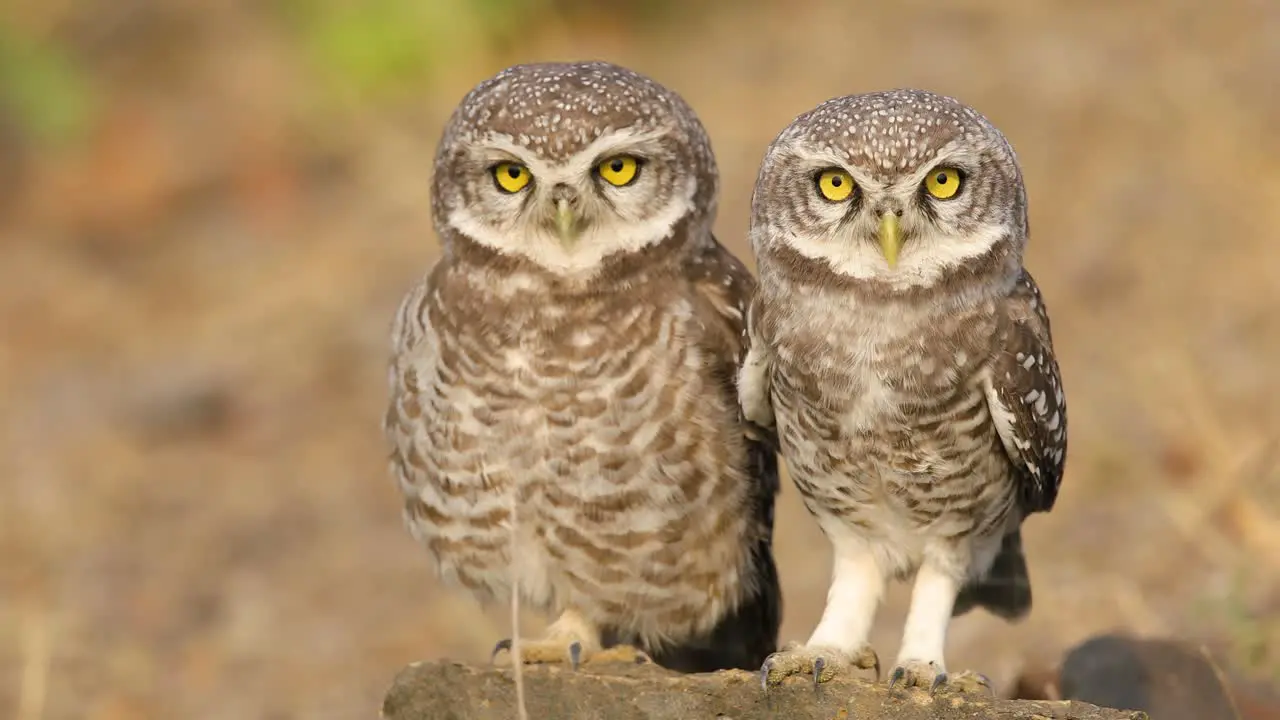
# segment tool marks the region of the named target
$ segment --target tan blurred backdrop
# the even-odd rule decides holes
[[[1032,238],[1028,260],[1049,301],[1072,414],[1066,483],[1055,512],[1030,520],[1026,532],[1036,596],[1032,617],[1013,627],[977,612],[952,625],[950,664],[984,670],[1004,687],[1025,662],[1050,658],[1090,633],[1115,627],[1208,640],[1241,671],[1275,678],[1280,669],[1280,169],[1280,4],[1273,0],[857,3],[834,0],[597,3],[542,0],[275,0],[124,0],[92,3],[57,0],[0,4],[0,716],[57,718],[371,718],[393,674],[408,661],[444,655],[478,661],[507,629],[503,609],[487,611],[434,583],[427,560],[402,528],[379,427],[390,316],[400,295],[437,255],[426,196],[435,141],[451,108],[473,84],[515,61],[603,58],[631,66],[676,89],[697,109],[713,138],[724,182],[717,234],[742,257],[750,189],[766,144],[794,116],[832,95],[906,85],[950,93],[976,106],[1005,131],[1020,156],[1030,193]],[[824,604],[830,549],[787,485],[775,537],[787,603],[782,640],[806,638]],[[883,656],[896,653],[906,588],[895,590],[873,637]]]

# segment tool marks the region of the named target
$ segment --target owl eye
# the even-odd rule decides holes
[[[924,186],[926,190],[932,197],[942,200],[954,197],[961,189],[963,177],[958,169],[947,167],[934,169],[924,180]]]
[[[832,202],[841,202],[849,198],[853,193],[856,187],[852,177],[847,171],[837,168],[830,168],[820,172],[815,180],[820,194],[826,199]]]
[[[616,187],[626,186],[634,181],[638,174],[639,162],[637,158],[627,155],[619,155],[604,159],[597,165],[596,170],[600,177],[610,184]]]
[[[503,162],[493,167],[492,171],[496,185],[504,192],[513,194],[522,190],[530,183],[532,176],[527,167],[519,163]]]

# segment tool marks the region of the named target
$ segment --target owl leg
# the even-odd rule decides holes
[[[970,671],[948,676],[943,658],[946,635],[954,604],[963,582],[945,566],[927,556],[919,570],[915,582],[898,661],[890,676],[889,685],[891,689],[900,683],[905,687],[924,687],[932,693],[944,685],[963,692],[982,692],[993,693],[989,680],[983,675]]]
[[[599,628],[573,608],[568,608],[550,625],[541,639],[520,639],[519,645],[521,663],[529,664],[569,663],[575,671],[583,662],[620,662],[643,663],[650,659],[640,650],[628,645],[616,645],[607,649],[602,647],[602,634]],[[507,638],[498,642],[493,650],[491,660],[504,650],[512,651],[513,639]]]
[[[832,581],[823,615],[816,629],[804,645],[793,643],[766,658],[761,670],[761,681],[765,690],[789,676],[803,674],[811,676],[815,685],[828,681],[839,673],[856,669],[874,669],[878,680],[880,676],[879,657],[867,642],[873,619],[885,589],[886,580],[872,553],[863,541],[849,536],[848,531],[841,528],[839,533],[830,533],[835,552]]]

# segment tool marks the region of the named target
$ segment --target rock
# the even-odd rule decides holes
[[[1092,637],[1067,652],[1058,668],[1037,668],[1026,670],[1017,681],[1014,697],[1028,699],[1067,699],[1143,711],[1160,720],[1280,720],[1280,699],[1273,689],[1243,680],[1219,666],[1207,650],[1198,645],[1174,639],[1133,637],[1122,634],[1104,634]]]
[[[824,720],[951,720],[986,718],[1006,720],[1148,720],[1142,712],[1105,709],[1080,702],[1027,701],[965,695],[942,690],[934,697],[920,689],[889,691],[885,684],[861,679],[836,679],[817,689],[802,679],[793,679],[764,695],[757,674],[740,671],[682,675],[651,665],[588,665],[576,672],[564,667],[534,666],[523,669],[527,714],[532,720],[765,720],[817,718]],[[385,699],[380,715],[387,720],[514,720],[518,715],[511,667],[475,667],[451,661],[413,663],[399,673]]]

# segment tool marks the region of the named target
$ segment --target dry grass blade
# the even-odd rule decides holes
[[[513,664],[513,674],[516,693],[516,702],[519,720],[528,720],[522,662],[519,615],[520,607],[520,593],[519,578],[515,569],[515,553],[518,546],[518,505],[515,492],[512,491],[509,510],[510,514],[511,567],[509,568],[511,579],[511,646],[510,651]]]
[[[1220,686],[1223,694],[1230,704],[1233,716],[1236,720],[1241,720],[1241,716],[1239,711],[1239,707],[1232,689],[1232,685],[1228,680],[1224,671],[1214,658],[1212,654],[1206,646],[1200,645],[1198,650],[1213,671],[1216,679]]]
[[[39,720],[43,717],[47,694],[49,669],[51,661],[51,648],[49,622],[45,611],[38,608],[31,612],[24,629],[22,674],[16,720]]]

